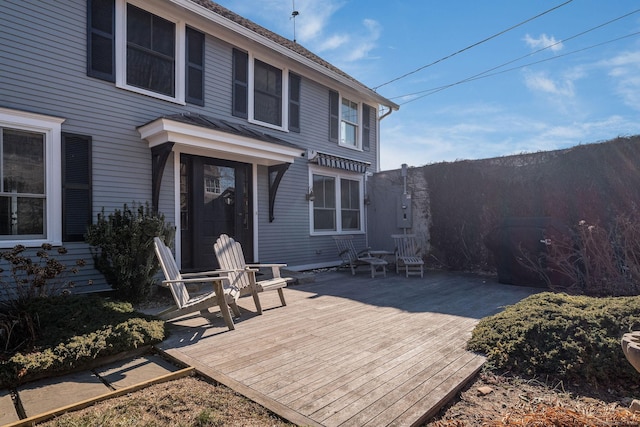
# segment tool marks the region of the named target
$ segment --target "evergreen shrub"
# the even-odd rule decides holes
[[[148,205],[140,205],[130,208],[125,204],[122,210],[116,210],[107,216],[103,210],[99,215],[96,223],[89,226],[86,236],[86,240],[92,247],[92,255],[96,269],[104,275],[107,281],[118,293],[118,298],[135,303],[143,301],[149,296],[154,281],[154,277],[159,270],[159,264],[155,255],[153,243],[153,238],[158,235],[170,246],[175,232],[174,228],[166,223],[164,215],[152,211]]]
[[[622,334],[640,328],[640,297],[611,297],[601,298],[544,292],[529,297],[495,315],[482,319],[476,327],[468,344],[468,350],[482,352],[487,356],[489,366],[516,374],[554,378],[559,380],[593,384],[606,384],[613,381],[628,381],[636,383],[640,376],[625,358],[620,345]]]

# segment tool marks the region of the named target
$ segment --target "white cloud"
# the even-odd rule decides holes
[[[331,38],[335,35],[326,36],[327,27],[329,26],[332,15],[338,11],[343,6],[344,2],[342,1],[329,0],[320,2],[312,1],[297,1],[296,8],[299,13],[296,19],[296,24],[297,40],[304,44],[311,43],[316,43],[318,39]]]
[[[380,37],[382,31],[382,27],[377,21],[369,19],[364,19],[360,26],[354,25],[350,28],[350,32],[346,33],[341,29],[340,33],[331,34],[331,31],[327,29],[321,33],[315,38],[309,41],[309,47],[314,51],[331,56],[329,60],[339,66],[343,66],[358,61],[371,58],[371,53],[377,46],[377,42]]]
[[[292,1],[274,0],[229,0],[223,4],[240,15],[252,17],[261,16],[256,21],[260,24],[290,39],[294,39],[294,23],[296,41],[313,52],[317,53],[333,64],[351,74],[363,73],[363,68],[369,66],[362,60],[373,59],[372,53],[378,46],[378,42],[382,33],[382,28],[379,22],[371,19],[362,19],[360,23],[351,21],[346,26],[338,23],[336,15],[346,4],[348,0],[325,0],[321,1],[307,0],[295,0],[295,9],[298,13],[293,22],[292,15]]]
[[[350,38],[347,34],[336,34],[328,38],[318,45],[317,50],[318,53],[329,50],[334,50],[339,48],[343,46],[349,42]]]
[[[563,49],[563,44],[555,39],[553,36],[550,37],[545,34],[541,34],[539,38],[533,38],[527,33],[524,40],[527,45],[534,50],[546,49],[546,48],[550,49],[554,53],[559,51]]]
[[[550,78],[543,72],[525,72],[525,85],[531,90],[535,92],[540,92],[552,95],[556,95],[568,97],[574,97],[575,92],[573,80],[566,78],[560,81],[556,81]]]
[[[564,120],[555,116],[544,118],[532,117],[528,115],[511,113],[494,106],[477,105],[459,109],[459,114],[452,114],[456,109],[448,108],[435,112],[433,116],[423,120],[404,117],[402,112],[396,112],[382,122],[381,147],[381,170],[398,169],[404,162],[412,166],[420,166],[434,162],[490,158],[522,153],[529,153],[566,148],[580,144],[608,140],[621,135],[631,135],[640,133],[640,124],[631,117],[627,118],[619,115],[584,121]]]
[[[624,52],[610,59],[601,62],[600,65],[607,69],[607,73],[612,79],[616,88],[616,92],[622,99],[626,105],[636,110],[640,110],[640,51],[632,51],[630,52]]]

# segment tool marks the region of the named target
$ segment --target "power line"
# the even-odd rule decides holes
[[[402,95],[389,98],[394,99],[420,94],[427,92],[440,91],[453,86],[470,81],[477,80],[482,76],[503,67],[543,51],[552,47],[566,42],[613,23],[636,13],[640,12],[640,8],[618,17],[569,37],[522,56],[479,73],[465,79],[452,84]],[[546,61],[546,60],[530,63],[529,65]],[[522,67],[511,68],[510,70],[514,70]],[[556,57],[561,57],[566,56],[564,54]],[[492,76],[500,73],[493,73]]]
[[[537,15],[499,32],[491,36],[464,48],[456,52],[439,59],[429,64],[425,65],[405,74],[372,88],[374,91],[389,84],[407,77],[420,71],[459,54],[465,51],[484,43],[505,33],[525,24],[572,2],[574,0],[569,0],[561,4],[545,11]]]
[[[413,93],[415,94],[427,92],[423,95],[399,104],[400,105],[405,105],[409,103],[433,94],[437,93],[446,89],[460,84],[495,76],[500,74],[524,68],[533,65],[557,59],[564,57],[587,50],[595,48],[627,38],[640,35],[640,31],[613,39],[593,45],[553,57],[529,63],[490,74],[486,74],[482,73],[478,75],[454,83],[424,91]],[[402,96],[404,97],[414,95],[412,94]]]

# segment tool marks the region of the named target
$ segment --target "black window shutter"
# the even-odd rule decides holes
[[[62,194],[63,216],[63,241],[68,242],[83,241],[87,226],[91,224],[92,216],[92,190],[91,141],[91,136],[86,136],[62,133]]]
[[[235,49],[233,49],[233,75],[232,98],[232,115],[243,118],[248,118],[248,53]]]
[[[203,33],[186,26],[186,101],[195,105],[204,106],[204,43],[205,37]]]
[[[289,131],[296,132],[300,133],[300,99],[301,77],[295,74],[290,73],[289,76]]]
[[[362,147],[364,151],[370,151],[370,141],[371,133],[370,129],[371,121],[371,115],[372,107],[366,104],[363,104],[363,112],[362,135]]]
[[[329,141],[337,143],[339,138],[339,95],[337,92],[329,90]]]
[[[115,82],[115,0],[87,0],[87,75],[93,77],[111,82]]]

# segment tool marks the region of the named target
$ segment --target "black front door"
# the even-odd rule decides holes
[[[242,244],[244,255],[250,263],[253,252],[252,242],[251,189],[251,165],[243,163],[182,154],[180,168],[181,226],[181,248],[182,269],[203,271],[218,268],[213,248],[214,243],[220,234],[227,234]]]

